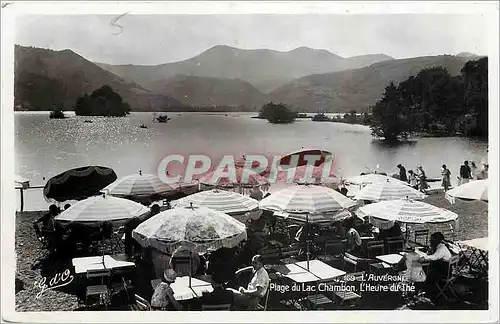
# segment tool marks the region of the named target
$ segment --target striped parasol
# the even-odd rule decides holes
[[[140,171],[139,173],[127,176],[119,179],[107,186],[104,190],[108,191],[110,195],[121,197],[127,197],[140,198],[165,195],[177,191],[177,186],[167,184],[161,181],[157,176],[150,174],[144,174]]]
[[[223,247],[230,248],[234,247],[247,238],[246,229],[245,225],[224,213],[203,207],[190,206],[175,208],[161,212],[139,225],[132,233],[133,238],[140,244],[145,247],[152,247],[166,253],[170,253],[181,246],[192,249],[200,253],[206,252],[210,250],[216,250]]]
[[[334,212],[318,214],[316,213],[310,214],[306,217],[305,213],[295,213],[279,212],[275,212],[274,215],[285,219],[291,221],[298,223],[324,224],[327,224],[338,221],[342,221],[352,217],[352,213],[348,210],[343,210]]]
[[[184,207],[192,205],[196,206],[205,207],[228,214],[228,215],[232,216],[241,222],[245,222],[249,219],[255,219],[260,217],[259,204],[257,200],[239,193],[216,189],[211,189],[213,190],[199,192],[172,202],[170,203],[174,207]]]
[[[372,183],[368,185],[362,189],[354,196],[354,200],[382,201],[387,200],[394,200],[407,198],[410,199],[423,199],[427,196],[419,191],[418,191],[396,179],[389,179],[389,178],[385,181],[379,181]]]
[[[375,203],[364,206],[358,209],[357,213],[360,218],[369,217],[372,222],[373,220],[375,226],[377,219],[385,221],[398,221],[404,223],[416,223],[420,224],[429,223],[442,223],[457,220],[458,216],[457,214],[448,210],[437,207],[420,201],[416,201],[408,199],[401,199],[397,200],[392,200]]]
[[[450,190],[448,190],[445,194],[446,199],[451,203],[455,203],[455,198],[463,200],[480,200],[488,202],[488,180],[486,179],[484,180],[474,180]]]
[[[98,196],[94,196],[77,202],[57,216],[55,218],[56,221],[79,222],[94,222],[117,221],[127,220],[142,215],[150,210],[146,207],[133,201],[126,199],[103,195]]]
[[[351,184],[362,185],[366,185],[379,182],[387,182],[387,179],[388,180],[392,182],[397,182],[404,185],[410,185],[407,183],[399,180],[388,176],[375,173],[369,173],[371,174],[366,174],[347,178],[345,181],[346,183]]]
[[[356,205],[355,202],[334,190],[326,187],[311,185],[298,185],[278,191],[260,201],[260,208],[266,210],[275,212],[296,213],[320,214],[333,213]]]

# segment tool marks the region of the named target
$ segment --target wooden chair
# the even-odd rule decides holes
[[[448,228],[441,230],[441,232],[445,238],[446,239],[451,241],[455,241],[456,237],[454,229],[452,225],[450,224]]]
[[[414,242],[419,245],[424,246],[428,246],[428,242],[429,230],[427,229],[417,229],[419,230],[415,230],[414,238]],[[424,243],[420,243],[423,239]]]
[[[386,254],[394,254],[398,253],[402,251],[404,247],[404,239],[401,237],[393,237],[391,238],[386,238],[385,241],[385,250]]]
[[[375,256],[380,255],[382,255],[384,252],[385,246],[383,241],[370,241],[372,242],[367,242],[367,257],[370,258],[375,258]]]
[[[339,256],[343,255],[345,251],[346,247],[346,240],[338,240],[336,241],[329,241],[325,243],[323,248],[324,254],[317,257],[317,259],[318,259],[324,262],[330,262],[335,260],[339,258]]]
[[[451,258],[448,262],[448,266],[447,277],[440,282],[437,282],[436,285],[439,291],[437,297],[443,296],[447,301],[449,298],[449,293],[455,297],[456,297],[453,287],[455,281],[457,277],[454,271],[460,259],[460,256],[456,255],[451,257]]]
[[[226,304],[210,305],[206,305],[204,304],[200,307],[202,307],[202,311],[230,311],[231,309],[231,304]]]
[[[112,237],[111,240],[112,246],[111,244],[112,251],[120,251],[124,248],[125,234],[125,228],[124,226],[120,226],[117,230],[113,231]]]
[[[87,270],[86,275],[86,279],[90,280],[94,278],[101,278],[101,285],[90,285],[86,287],[85,305],[88,305],[88,298],[92,296],[99,296],[100,303],[102,303],[104,299],[108,297],[109,293],[108,285],[104,283],[104,277],[108,280],[111,275],[111,271],[107,269],[103,270]],[[103,303],[107,306],[107,302]]]
[[[354,280],[346,283],[351,284],[352,282],[356,283],[357,289],[354,291],[346,291],[334,292],[334,294],[339,301],[338,307],[340,308],[346,304],[350,307],[355,307],[357,308],[362,297],[361,293],[361,289],[359,287],[364,279],[365,271],[359,272],[351,273],[347,275],[353,278]]]
[[[134,295],[135,299],[135,304],[132,305],[132,310],[137,311],[149,311],[151,310],[151,306],[149,302],[147,300],[140,296],[136,294]]]
[[[354,268],[353,269],[354,273],[357,270],[358,266],[358,265],[362,259],[348,253],[345,253],[343,256],[343,266],[344,270],[346,269],[346,265],[349,265]]]
[[[270,291],[270,286],[268,286],[265,296],[263,298],[262,297],[260,302],[257,306],[257,310],[259,310],[266,311],[269,299]]]

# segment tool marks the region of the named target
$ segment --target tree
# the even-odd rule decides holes
[[[93,116],[99,115],[100,116],[124,116],[130,113],[130,106],[125,102],[119,94],[113,91],[111,87],[106,85],[96,90],[89,96],[85,93],[83,96],[78,98],[75,104],[74,110],[76,115]]]
[[[271,102],[262,107],[259,113],[259,117],[267,119],[270,122],[276,124],[291,123],[295,122],[295,119],[297,115],[296,112],[291,111],[284,103],[275,104]]]
[[[488,136],[488,60],[486,57],[476,61],[470,61],[465,64],[461,71],[463,79],[465,105],[467,113],[472,115],[475,120],[475,126],[469,135],[477,136],[487,138]]]
[[[389,141],[395,141],[401,138],[406,138],[410,135],[407,124],[407,119],[403,112],[402,105],[401,95],[395,84],[392,81],[386,88],[382,99],[377,102],[373,108],[372,115],[372,122],[370,126],[372,131],[372,134],[377,137],[382,137]]]

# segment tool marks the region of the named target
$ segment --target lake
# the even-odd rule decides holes
[[[465,138],[420,138],[412,142],[390,147],[380,141],[373,139],[369,128],[365,126],[326,122],[313,122],[307,119],[298,119],[296,123],[287,125],[273,125],[264,120],[250,118],[257,113],[168,113],[171,120],[167,123],[153,123],[153,114],[138,112],[122,118],[82,117],[69,113],[67,119],[49,119],[48,112],[15,112],[15,151],[16,173],[31,180],[31,185],[44,185],[47,179],[68,169],[88,165],[111,166],[119,177],[142,171],[146,173],[156,173],[159,161],[169,154],[206,154],[216,158],[226,154],[234,154],[239,157],[245,154],[263,154],[267,155],[284,154],[306,147],[315,147],[330,151],[334,154],[336,175],[346,177],[377,168],[389,174],[397,172],[396,164],[401,163],[409,170],[421,164],[429,177],[439,177],[441,164],[447,164],[452,172],[452,179],[456,179],[463,160],[482,161],[487,151],[487,143]],[[48,207],[39,190],[28,190],[25,195],[25,210],[39,210]],[[140,128],[143,123],[149,128]],[[92,123],[85,122],[92,119]]]

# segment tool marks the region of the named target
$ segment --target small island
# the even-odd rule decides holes
[[[155,116],[155,121],[159,123],[164,123],[168,122],[171,118],[170,118],[166,115],[161,115],[156,117]]]
[[[65,119],[66,117],[63,111],[63,110],[58,108],[50,112],[49,118],[52,119]]]
[[[105,85],[94,91],[90,96],[86,93],[81,97],[78,98],[75,105],[75,114],[78,116],[97,116],[120,117],[130,114],[131,109],[128,103],[124,102],[122,98],[118,93],[114,92],[110,86]]]
[[[282,103],[277,104],[270,102],[263,106],[260,111],[258,117],[262,119],[267,119],[270,123],[277,124],[285,124],[294,123],[297,117],[297,113],[293,111],[286,105]]]

